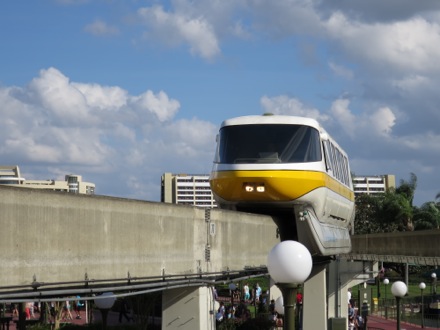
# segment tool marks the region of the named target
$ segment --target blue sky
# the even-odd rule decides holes
[[[315,117],[350,155],[352,171],[358,175],[394,174],[398,180],[409,180],[411,171],[418,176],[416,204],[433,200],[440,189],[438,170],[440,155],[440,92],[440,3],[435,0],[418,1],[406,0],[336,0],[332,1],[300,0],[269,1],[259,0],[196,0],[158,1],[116,0],[18,0],[0,2],[0,107],[1,165],[20,165],[23,176],[28,179],[63,179],[65,174],[81,174],[84,180],[96,183],[98,194],[156,201],[160,199],[160,177],[163,172],[186,173],[210,173],[217,130],[223,119],[267,112]]]

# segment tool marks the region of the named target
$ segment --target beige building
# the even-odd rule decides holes
[[[395,177],[394,175],[379,175],[375,176],[357,176],[353,177],[353,181],[354,191],[355,195],[364,194],[374,194],[383,193],[387,191],[391,188],[396,188]]]
[[[161,202],[177,204],[192,205],[200,207],[209,208],[217,207],[217,206],[210,188],[209,181],[209,175],[204,174],[200,175],[186,174],[180,174],[164,173],[161,178]]]
[[[58,191],[83,194],[95,194],[95,185],[96,184],[82,181],[82,176],[70,174],[65,176],[65,181],[49,180],[27,180],[21,176],[19,166],[0,166],[0,184],[5,185],[10,185],[20,187]]]

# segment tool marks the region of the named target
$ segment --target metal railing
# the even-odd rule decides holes
[[[420,297],[406,297],[401,299],[401,321],[427,328],[440,328],[440,309],[430,308],[430,306],[438,297],[428,295],[425,296],[423,306]],[[397,319],[397,310],[396,301],[393,297],[388,299],[380,299],[377,306],[372,306],[371,313],[388,319]]]

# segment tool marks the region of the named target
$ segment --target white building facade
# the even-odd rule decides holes
[[[163,173],[161,180],[161,202],[196,206],[206,208],[213,208],[217,206],[210,188],[209,179],[209,175],[203,174],[198,175],[196,174],[181,174]]]
[[[65,175],[65,180],[27,180],[21,176],[19,166],[0,166],[0,184],[5,185],[9,185],[18,187],[49,190],[82,194],[95,194],[95,184],[93,183],[82,181],[82,176],[73,174]]]
[[[375,176],[357,176],[353,177],[353,181],[354,191],[355,195],[364,194],[376,194],[383,193],[387,191],[391,188],[396,188],[395,177],[394,175],[379,175]]]

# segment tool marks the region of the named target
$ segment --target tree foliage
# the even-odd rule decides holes
[[[413,202],[417,184],[417,178],[415,174],[411,172],[409,181],[401,180],[399,186],[384,193],[372,195],[363,194],[356,197],[356,201],[355,234],[365,234],[387,232],[420,230],[435,229],[440,227],[440,192],[436,197],[436,201],[427,202],[420,207],[414,206]]]
[[[414,215],[415,230],[421,230],[438,229],[440,225],[440,204],[430,201],[432,202],[427,202],[423,204],[420,208],[416,208]]]

